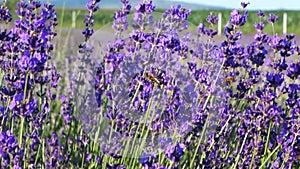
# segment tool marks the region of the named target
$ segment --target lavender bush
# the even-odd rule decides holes
[[[78,52],[74,51],[68,56],[59,56],[54,41],[57,34],[56,28],[58,24],[54,6],[49,3],[43,4],[34,0],[25,1],[21,0],[15,12],[19,17],[11,28],[0,29],[1,78],[0,137],[0,168],[106,168],[113,169],[132,168],[159,169],[184,168],[188,169],[201,168],[274,168],[295,169],[300,167],[300,63],[299,58],[300,49],[296,43],[294,34],[288,34],[281,37],[274,31],[268,34],[264,30],[265,24],[271,24],[274,29],[279,18],[274,14],[266,15],[262,10],[257,13],[258,20],[254,25],[257,31],[251,43],[244,45],[239,42],[243,35],[239,29],[247,23],[248,12],[246,8],[250,3],[241,3],[241,9],[232,10],[229,20],[225,26],[222,44],[217,44],[214,39],[217,35],[216,25],[218,18],[212,12],[207,18],[206,23],[200,23],[196,29],[186,21],[192,11],[179,6],[173,6],[157,17],[155,6],[151,0],[145,0],[132,7],[128,0],[121,0],[123,7],[115,12],[114,21],[111,26],[113,33],[110,41],[104,44],[94,44],[94,15],[100,9],[97,5],[101,0],[89,0],[86,6],[88,11],[84,21],[86,28],[82,32],[83,42],[78,44]],[[12,22],[11,11],[5,6],[6,0],[0,5],[0,19],[3,24]],[[56,68],[57,59],[69,64],[64,70]]]

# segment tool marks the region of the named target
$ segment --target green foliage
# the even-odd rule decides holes
[[[17,2],[18,4],[19,0],[7,0],[6,5],[10,10],[15,10],[17,6]]]

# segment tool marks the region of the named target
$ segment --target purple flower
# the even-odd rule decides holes
[[[95,5],[101,1],[99,0],[89,0],[86,5],[87,9],[90,11],[96,12],[95,11],[99,8]]]
[[[52,132],[51,134],[51,138],[47,139],[46,146],[46,167],[49,168],[56,168],[61,165],[62,161],[63,161],[63,157],[61,152],[60,152],[61,150],[59,146],[59,141],[55,132]]]
[[[278,16],[273,13],[270,13],[268,18],[267,19],[268,22],[273,23],[277,22],[278,20]]]
[[[180,45],[180,41],[178,36],[174,35],[173,36],[169,36],[162,39],[162,47],[166,49],[167,53],[169,51],[173,53],[180,50],[181,46]]]
[[[264,49],[262,50],[261,50],[256,54],[250,56],[250,61],[251,59],[252,63],[258,66],[260,66],[264,64],[264,61],[268,52],[268,51]]]
[[[171,161],[176,162],[182,161],[181,160],[184,154],[185,146],[185,145],[181,143],[177,143],[176,145],[169,145],[167,149],[166,148],[165,153],[166,157]]]
[[[237,9],[235,9],[231,12],[230,17],[230,23],[235,26],[241,27],[241,26],[245,25],[247,17],[248,17],[248,11],[245,11],[243,15],[241,14],[240,13]]]
[[[9,130],[3,130],[0,134],[0,156],[2,167],[7,167],[17,165],[19,164],[19,161],[13,159],[18,159],[23,158],[23,154],[24,155],[22,151],[19,147],[17,141],[17,140]]]
[[[67,97],[63,95],[61,98],[62,102],[61,113],[65,121],[66,126],[67,125],[71,125],[72,121],[76,120],[75,119],[74,115],[73,114],[73,110],[74,112],[73,107],[74,107],[72,101],[73,101],[72,98],[67,100],[66,98]]]
[[[88,39],[93,35],[94,31],[92,27],[93,27],[94,23],[94,13],[100,8],[96,5],[101,1],[99,0],[89,0],[86,5],[87,8],[89,12],[90,13],[85,16],[84,22],[86,26],[86,27],[82,33],[83,34],[85,38],[85,42],[87,42]],[[85,45],[80,45],[80,47],[82,47]]]
[[[261,18],[265,17],[265,13],[263,11],[259,10],[256,15],[256,16]]]
[[[256,95],[259,99],[260,97],[262,101],[267,103],[273,101],[276,97],[276,93],[268,88],[264,88],[264,89],[261,90],[261,89],[256,90],[255,93],[255,97]]]
[[[106,88],[107,84],[106,80],[105,79],[105,74],[104,70],[105,72],[104,64],[102,63],[100,63],[99,66],[96,67],[95,79],[94,83],[95,93],[95,99],[98,105],[98,107],[101,107],[103,102],[102,101],[102,97]]]
[[[152,0],[148,0],[150,1],[142,2],[138,2],[135,8],[135,12],[138,13],[146,14],[150,14],[155,10],[155,6],[152,2]]]
[[[114,13],[114,21],[112,26],[115,30],[120,32],[123,31],[127,30],[128,29],[128,25],[127,16],[130,12],[131,6],[127,0],[123,0],[121,1],[123,6],[122,7],[122,8]]]
[[[300,62],[296,62],[298,63],[294,63],[290,64],[290,65],[287,71],[287,76],[294,80],[298,78],[300,74]]]
[[[273,118],[274,117],[279,117],[283,112],[283,111],[282,107],[273,105],[274,106],[270,106],[268,109],[268,114],[271,115],[269,116]]]
[[[51,73],[51,87],[53,88],[57,88],[58,84],[58,81],[62,76],[60,73],[59,74],[54,66],[51,70],[52,70]]]
[[[140,31],[135,31],[130,34],[130,38],[132,38],[135,42],[142,43],[146,40],[146,36],[147,36],[144,32]]]
[[[157,162],[158,160],[157,155],[155,154],[146,153],[142,153],[141,157],[140,157],[139,161],[142,165],[143,167],[148,168],[157,168],[158,166]]]
[[[9,107],[11,111],[12,110],[17,106],[20,105],[24,96],[24,95],[23,91],[22,93],[16,94],[11,102]]]
[[[269,42],[269,46],[275,50],[273,51],[279,51],[282,47],[280,41],[281,43],[281,40],[279,36],[277,35],[275,35],[271,37]]]
[[[282,73],[272,73],[268,72],[266,75],[266,79],[268,84],[274,87],[278,87],[279,86],[283,83],[284,79],[284,74]]]
[[[255,23],[255,25],[254,25],[256,30],[260,32],[262,32],[265,26],[263,22],[259,23]]]
[[[196,63],[189,62],[188,64],[189,68],[189,69],[192,73],[195,79],[196,80],[201,83],[208,83],[209,79],[208,78],[208,74],[207,70],[201,68],[197,69],[196,67]]]
[[[85,28],[82,32],[83,35],[85,35],[85,37],[89,37],[93,35],[94,34],[94,30],[90,28]]]
[[[296,41],[294,40],[295,36],[294,34],[287,34],[285,38],[280,40],[279,42],[280,44],[281,49],[280,50],[280,55],[283,57],[288,57],[294,54],[297,48],[296,45]]]
[[[126,167],[120,164],[107,164],[106,168],[109,169],[126,169]]]
[[[192,10],[183,8],[181,5],[176,5],[178,6],[171,6],[171,8],[165,11],[163,15],[162,14],[164,29],[166,29],[170,31],[170,32],[186,30],[188,26],[187,19],[190,14],[191,16],[191,11]]]
[[[243,9],[247,7],[250,3],[248,2],[249,3],[241,2],[241,5]]]
[[[207,22],[211,24],[217,24],[218,22],[218,16],[212,14],[208,15],[208,17],[206,19]]]
[[[87,163],[90,163],[93,157],[93,155],[91,154],[87,154],[86,157],[86,159],[85,159]]]
[[[8,8],[2,5],[0,7],[0,21],[3,21],[7,23],[11,22],[12,18],[12,16]]]
[[[204,23],[200,23],[198,26],[198,32],[196,32],[200,35],[205,33],[205,24]]]
[[[19,61],[19,65],[22,70],[22,71],[26,71],[29,66],[30,56],[30,52],[27,50],[26,50],[23,55]]]

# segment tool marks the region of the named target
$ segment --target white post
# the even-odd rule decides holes
[[[221,35],[222,31],[222,13],[219,12],[218,15],[218,35]]]
[[[287,32],[287,15],[286,11],[283,15],[283,34],[286,34]]]
[[[74,11],[72,11],[72,28],[75,28],[76,26],[76,12]]]

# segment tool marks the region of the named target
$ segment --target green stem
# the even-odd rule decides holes
[[[281,169],[283,169],[285,164],[290,156],[291,153],[288,153],[287,157],[285,158],[280,168]],[[297,138],[298,134],[296,134],[293,140],[291,147],[293,148],[294,146],[294,144]]]
[[[267,140],[265,144],[264,154],[264,158],[266,156],[269,145],[270,133],[272,126],[272,122],[270,122],[269,125],[267,137]]]
[[[200,139],[195,150],[195,152],[192,158],[192,160],[190,164],[190,168],[192,168],[192,166],[196,157],[198,151],[202,140],[204,136],[205,131],[208,124],[207,125],[208,121],[209,120],[206,120],[204,126],[204,127],[202,131]],[[226,60],[224,59],[221,66],[219,70],[216,78],[213,84],[215,85],[213,86],[215,86],[220,75],[222,69],[224,65]],[[207,98],[203,107],[203,110],[205,110],[209,100],[211,96],[211,92],[208,96],[208,98]]]
[[[278,145],[267,158],[261,165],[259,168],[260,169],[262,169],[264,166],[269,160],[273,155],[281,146],[282,145]]]
[[[20,131],[18,145],[19,143],[19,147],[22,147],[22,141],[24,126],[25,117],[21,116]],[[23,101],[25,105],[26,97],[27,85],[29,76],[29,72],[26,72],[26,77],[24,91]]]
[[[248,136],[248,131],[245,136],[242,144],[238,155],[237,154],[237,159],[236,157],[235,163],[231,169],[235,169],[237,165],[241,154],[245,144],[246,140]]]

